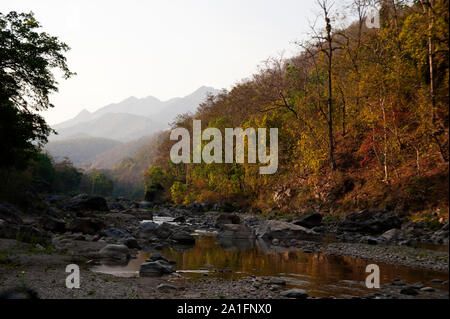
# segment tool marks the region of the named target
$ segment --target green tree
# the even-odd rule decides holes
[[[52,131],[43,118],[37,112],[53,107],[49,100],[49,95],[57,90],[57,82],[52,72],[55,68],[61,70],[65,80],[74,74],[69,71],[64,53],[69,50],[68,46],[57,38],[39,30],[41,26],[35,19],[33,13],[18,13],[13,11],[6,14],[0,13],[0,139],[3,150],[9,156],[2,156],[0,160],[0,168],[14,167],[22,170],[27,166],[28,160],[35,155],[37,150],[47,142],[47,137]]]

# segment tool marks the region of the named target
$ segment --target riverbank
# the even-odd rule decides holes
[[[28,287],[42,298],[270,298],[448,298],[448,248],[444,245],[418,245],[416,241],[428,238],[434,241],[448,241],[448,225],[432,230],[407,222],[400,222],[391,215],[359,213],[349,221],[327,222],[316,216],[304,216],[294,220],[270,220],[245,213],[223,212],[223,207],[205,208],[201,206],[187,207],[157,206],[144,202],[117,201],[110,203],[86,197],[57,200],[51,203],[49,212],[43,216],[27,216],[14,210],[2,210],[2,238],[15,232],[15,239],[0,238],[0,291]],[[376,262],[380,265],[382,287],[374,291],[365,287],[365,265]],[[65,267],[73,262],[81,267],[81,289],[69,289],[65,287]],[[167,263],[167,273],[151,267],[151,273],[140,273],[141,266],[157,260]]]

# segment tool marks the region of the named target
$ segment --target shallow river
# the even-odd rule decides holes
[[[207,276],[229,279],[245,276],[260,276],[281,277],[287,281],[287,287],[295,287],[305,289],[312,296],[334,296],[338,297],[361,296],[376,291],[365,288],[365,279],[367,275],[364,270],[369,262],[344,256],[327,256],[321,253],[304,253],[298,250],[291,250],[269,247],[264,242],[248,240],[231,240],[217,239],[213,234],[199,234],[196,238],[195,246],[191,247],[176,246],[168,247],[159,252],[164,256],[176,262],[175,268],[177,272],[184,273],[186,280],[195,280]],[[440,283],[430,283],[431,279],[448,280],[448,274],[427,270],[377,263],[380,268],[381,285],[391,283],[394,279],[399,278],[410,284],[420,282],[437,289],[444,289]],[[130,260],[127,266],[101,265],[94,267],[93,271],[127,277],[132,276],[138,276],[140,265],[149,257],[152,252],[140,252],[136,258]]]

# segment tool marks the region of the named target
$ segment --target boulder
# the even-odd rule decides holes
[[[132,237],[129,233],[118,228],[114,227],[111,227],[103,230],[103,234],[108,237],[110,237],[116,240]]]
[[[402,232],[400,229],[394,228],[385,232],[377,238],[379,240],[386,243],[390,243],[402,239]]]
[[[172,266],[165,262],[160,260],[156,261],[143,263],[140,267],[139,275],[142,277],[159,277],[165,274],[169,274],[174,272],[174,270]]]
[[[113,227],[103,230],[103,234],[108,237],[116,241],[116,243],[124,245],[131,249],[135,248],[139,250],[140,247],[136,239],[131,235],[125,231],[122,230],[114,227]]]
[[[61,206],[66,210],[85,211],[109,211],[108,206],[106,201],[104,197],[98,196],[92,196],[85,194],[80,194],[70,199]]]
[[[180,223],[184,223],[186,222],[186,218],[184,216],[181,216],[174,218],[173,222]]]
[[[449,224],[447,223],[440,229],[433,233],[431,237],[431,241],[436,244],[447,244],[448,246],[449,238]]]
[[[137,231],[139,238],[146,238],[150,237],[154,235],[154,233],[159,226],[157,223],[151,222],[143,222],[145,223],[141,223]]]
[[[287,290],[280,293],[281,296],[291,298],[302,299],[306,299],[308,296],[307,292],[304,290],[295,288],[293,289]]]
[[[66,226],[64,221],[48,216],[45,216],[45,215],[40,218],[39,223],[43,229],[54,232],[62,233],[66,231]]]
[[[277,285],[282,286],[286,285],[286,280],[285,280],[281,278],[276,277],[272,277],[269,282],[270,284],[274,284]]]
[[[176,231],[178,232],[174,232],[170,238],[175,241],[182,244],[195,244],[195,237],[190,234],[189,232],[185,231]]]
[[[0,203],[0,218],[9,223],[18,224],[22,224],[23,222],[22,218],[23,214],[23,213],[12,205],[8,203]]]
[[[131,249],[139,249],[141,248],[137,240],[133,237],[129,237],[131,238],[127,238],[119,240],[118,242],[121,243]]]
[[[364,237],[363,236],[362,241],[365,242],[370,245],[378,245],[379,242],[378,239],[370,236],[366,236],[368,237]]]
[[[173,234],[174,230],[174,226],[170,224],[166,223],[162,223],[162,224],[158,226],[154,232],[154,233],[158,238],[162,239],[166,239],[170,237]]]
[[[149,261],[156,261],[161,260],[168,263],[170,262],[169,259],[168,259],[160,254],[161,253],[152,253],[149,259]]]
[[[146,222],[141,224],[138,230],[138,234],[139,238],[146,239],[154,237],[156,237],[160,239],[168,239],[173,234],[180,229],[178,228],[180,227],[167,223],[163,223],[159,225],[157,223],[151,222]]]
[[[222,225],[227,224],[240,224],[241,220],[239,216],[235,214],[221,214],[216,218],[215,227],[220,228]]]
[[[210,204],[206,203],[194,203],[186,207],[186,209],[192,212],[205,212],[210,210],[212,206]]]
[[[127,246],[123,245],[109,244],[102,248],[99,252],[99,257],[102,258],[115,261],[122,261],[120,262],[127,261],[130,257],[129,250]]]
[[[310,229],[316,227],[321,226],[322,222],[322,215],[318,213],[314,213],[314,214],[305,215],[295,219],[292,223],[296,225],[302,226]]]
[[[116,210],[120,211],[125,210],[125,208],[121,203],[117,202],[108,202],[107,205],[109,210]]]
[[[288,239],[311,240],[318,239],[320,235],[311,230],[301,226],[286,222],[274,220],[269,220],[259,226],[259,228],[256,231],[256,237],[264,239],[271,240],[275,238],[280,239]]]
[[[415,296],[413,295],[417,295],[419,294],[417,290],[410,286],[409,286],[402,288],[400,292],[401,294]]]
[[[214,211],[227,212],[231,212],[235,211],[235,208],[231,203],[227,202],[220,202],[218,203],[217,203],[212,206],[212,210]]]
[[[105,229],[105,225],[101,220],[94,218],[75,218],[69,225],[68,229],[72,231],[73,232],[81,232],[81,233],[94,235],[101,231],[104,227]]]
[[[393,228],[400,228],[401,222],[399,218],[393,214],[385,211],[378,211],[364,210],[359,212],[355,212],[348,214],[338,226],[341,231],[358,232],[370,234],[376,234],[384,232]]]
[[[251,239],[255,238],[253,231],[249,228],[243,225],[237,224],[224,224],[222,225],[221,226],[221,231],[218,236],[222,238],[225,237],[236,239]]]

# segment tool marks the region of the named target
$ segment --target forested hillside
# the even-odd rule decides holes
[[[106,174],[114,181],[114,195],[130,197],[134,199],[140,199],[144,198],[145,191],[144,178],[144,173],[148,167],[152,165],[157,153],[159,145],[168,137],[168,132],[159,132],[161,133],[156,133],[150,137],[148,142],[138,150],[134,156],[128,156],[121,160],[112,170],[108,170]]]
[[[55,160],[60,161],[66,157],[70,159],[76,166],[80,167],[87,162],[94,160],[99,155],[121,144],[120,142],[112,139],[100,138],[93,138],[90,137],[86,138],[81,138],[69,139],[62,141],[53,141],[48,143],[45,148],[52,156]]]
[[[363,7],[354,6],[354,12],[360,13],[360,19],[342,30],[337,27],[340,21],[324,5],[317,20],[323,22],[323,28],[313,27],[309,41],[298,43],[301,54],[289,59],[271,59],[250,79],[235,85],[229,92],[225,92],[203,103],[194,115],[187,114],[179,116],[173,127],[186,127],[192,133],[192,120],[202,120],[202,128],[217,127],[223,132],[225,127],[278,127],[279,137],[279,165],[277,173],[272,175],[258,175],[258,164],[173,164],[169,159],[170,148],[175,142],[166,137],[160,146],[154,163],[147,173],[147,189],[160,183],[164,186],[165,196],[176,204],[200,202],[234,201],[264,212],[280,212],[293,213],[313,210],[340,213],[368,207],[378,207],[401,212],[416,211],[429,211],[448,217],[448,177],[449,63],[448,0],[438,0],[431,2],[418,1],[410,5],[382,1],[381,27],[368,29],[362,16]]]

